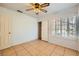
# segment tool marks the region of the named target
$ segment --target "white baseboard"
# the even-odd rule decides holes
[[[0,50],[2,50],[13,46],[18,45],[23,43],[27,43],[31,41],[37,40],[38,39],[34,39],[30,40],[26,41],[28,40],[25,41],[17,42],[12,43],[7,47],[0,48]]]

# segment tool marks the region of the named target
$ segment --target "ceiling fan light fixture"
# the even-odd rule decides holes
[[[38,12],[42,12],[41,11],[45,13],[47,13],[47,10],[44,10],[44,8],[49,6],[49,3],[42,3],[44,4],[36,3],[31,3],[32,6],[32,10],[35,10],[33,11],[37,14],[36,15],[40,13]],[[31,9],[27,10],[30,11]]]

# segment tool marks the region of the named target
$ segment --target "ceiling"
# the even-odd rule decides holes
[[[30,8],[31,5],[28,3],[0,3],[0,6],[11,9],[12,10],[17,11],[15,10],[19,10],[23,11],[24,14],[27,14],[34,17],[41,17],[45,15],[57,12],[63,10],[67,8],[73,7],[74,6],[78,4],[76,3],[50,3],[50,6],[49,6],[45,8],[48,12],[46,13],[40,12],[39,15],[37,15],[33,12],[35,11],[24,11],[29,8]]]

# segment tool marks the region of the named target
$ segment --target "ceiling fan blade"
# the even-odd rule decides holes
[[[33,6],[35,4],[33,3],[29,3]]]
[[[47,13],[47,10],[41,9],[39,10],[45,13]]]
[[[20,10],[17,10],[17,12],[24,13]]]
[[[50,5],[50,3],[45,3],[40,5],[42,6],[40,7],[46,7]]]
[[[32,8],[28,8],[30,9],[26,9],[26,11],[29,11],[34,9]]]

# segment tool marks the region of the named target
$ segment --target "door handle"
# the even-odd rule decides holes
[[[11,34],[11,32],[7,33],[10,34]]]

